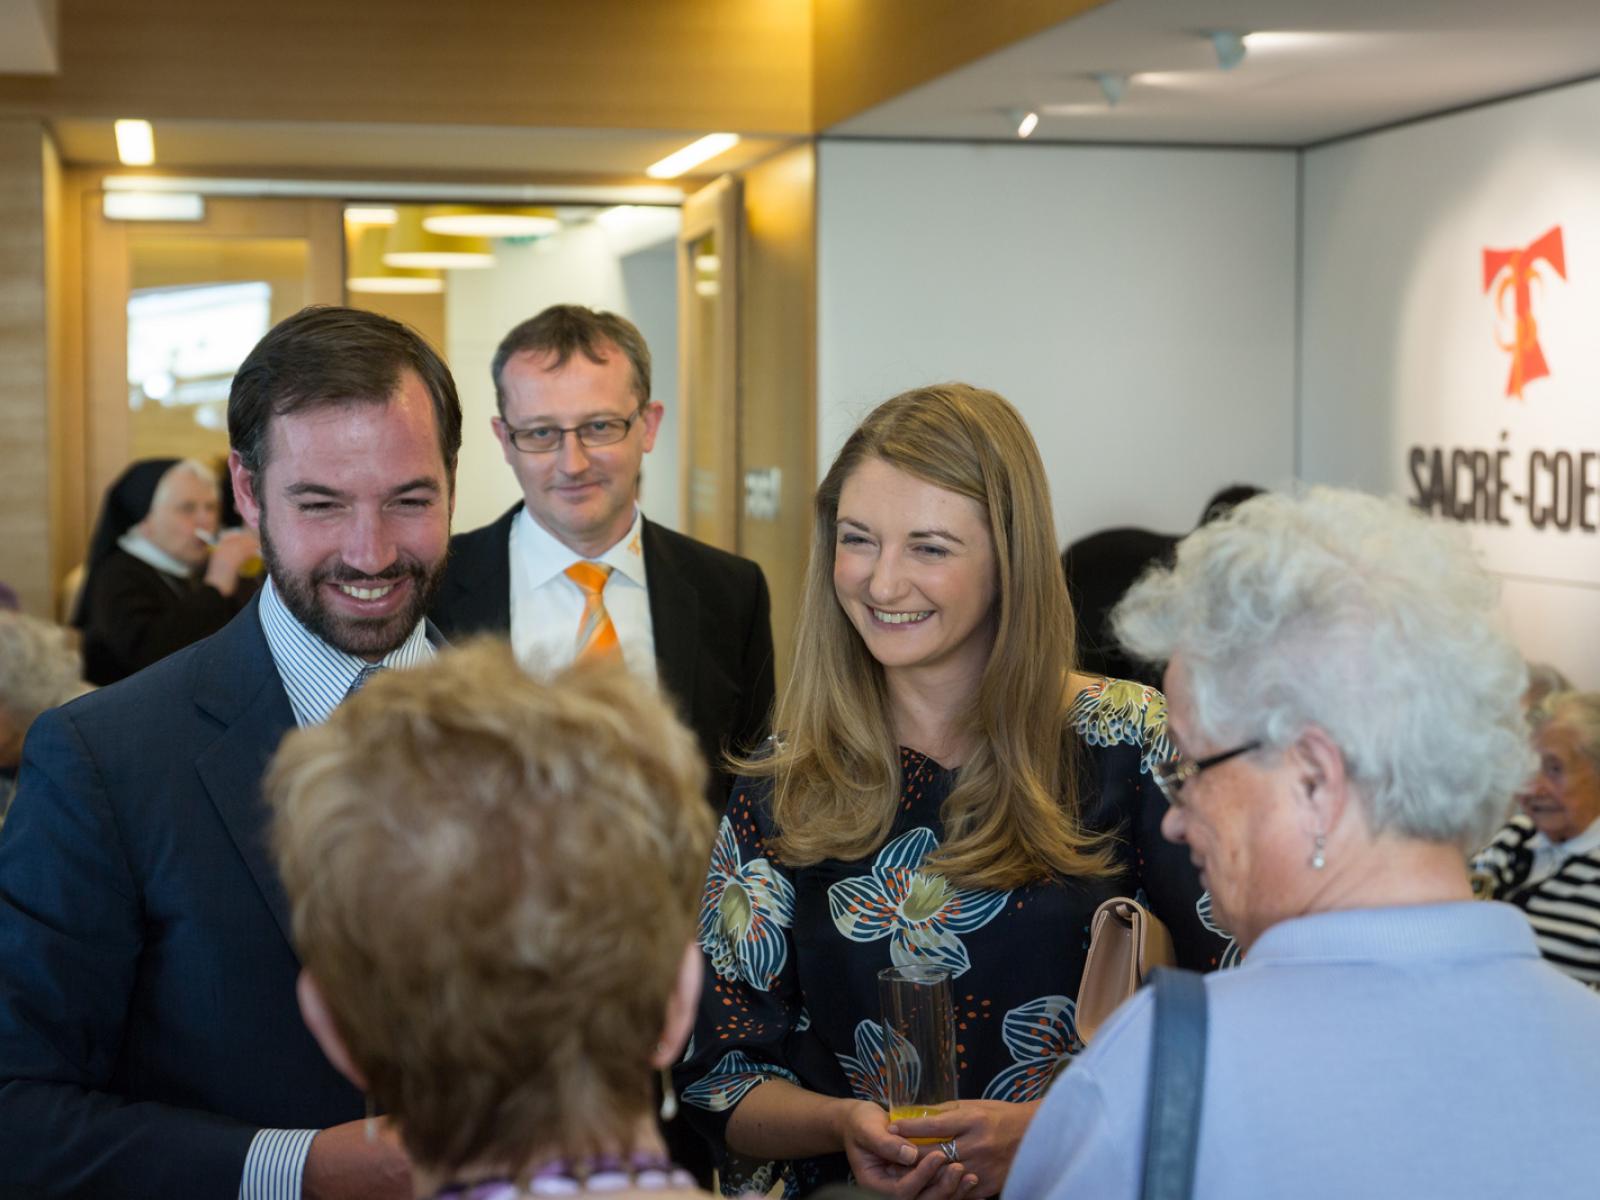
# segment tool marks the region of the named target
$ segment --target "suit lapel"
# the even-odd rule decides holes
[[[468,632],[494,631],[504,634],[509,632],[511,575],[509,557],[509,541],[511,528],[522,507],[519,502],[491,525],[452,541],[452,559],[448,571],[448,585],[454,593],[448,602],[451,630]]]
[[[199,777],[285,939],[292,941],[288,905],[267,845],[267,811],[261,795],[262,776],[283,735],[295,726],[293,712],[260,627],[257,599],[206,645],[196,660],[195,704],[224,727],[219,735],[195,760]]]
[[[699,640],[700,602],[688,574],[675,559],[656,526],[646,518],[643,523],[643,547],[654,645],[662,685],[695,725],[699,715],[695,710],[695,685]]]

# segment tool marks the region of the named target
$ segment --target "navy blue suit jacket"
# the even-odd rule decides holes
[[[295,719],[251,602],[225,629],[122,682],[43,715],[29,732],[16,798],[0,836],[0,1195],[236,1198],[248,1145],[259,1127],[320,1128],[361,1116],[362,1096],[329,1066],[301,1022],[293,989],[300,964],[292,948],[286,902],[264,838],[267,815],[259,792],[263,769]]]

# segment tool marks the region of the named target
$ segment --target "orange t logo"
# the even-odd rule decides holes
[[[1504,299],[1507,291],[1512,292],[1515,332],[1511,341],[1502,340],[1497,330],[1496,343],[1512,354],[1512,363],[1505,394],[1521,400],[1526,383],[1551,374],[1537,339],[1537,325],[1532,311],[1531,281],[1540,277],[1535,265],[1541,261],[1548,263],[1562,279],[1566,279],[1561,226],[1555,226],[1523,249],[1511,250],[1484,249],[1483,253],[1484,291],[1488,291],[1498,278],[1493,297],[1497,313],[1504,316]]]

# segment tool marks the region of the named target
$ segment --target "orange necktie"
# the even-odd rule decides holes
[[[620,651],[616,629],[604,605],[603,592],[608,578],[612,570],[610,566],[580,561],[568,567],[564,573],[578,585],[585,598],[585,605],[576,640],[576,659],[580,661],[618,655]]]

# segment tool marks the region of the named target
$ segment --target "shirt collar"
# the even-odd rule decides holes
[[[1472,956],[1507,955],[1537,958],[1539,952],[1528,921],[1518,908],[1496,901],[1465,901],[1452,903],[1320,912],[1283,921],[1266,930],[1246,954],[1245,966],[1256,967],[1276,961],[1419,961]]]
[[[261,625],[299,726],[304,727],[324,722],[347,695],[353,682],[369,664],[366,660],[334,648],[309,631],[286,607],[269,576],[262,590],[259,608]],[[394,668],[412,667],[431,658],[434,652],[426,637],[426,623],[420,620],[401,645],[384,656],[378,665]]]
[[[193,574],[191,567],[167,553],[147,538],[133,530],[129,530],[118,539],[118,547],[128,554],[165,573],[186,580],[191,578]]]
[[[613,574],[639,586],[645,586],[646,581],[642,543],[642,510],[635,504],[633,522],[622,538],[600,555],[587,560],[560,541],[534,518],[525,505],[519,514],[517,532],[518,551],[527,565],[534,586],[539,587],[560,575],[576,561],[588,561],[606,564],[613,568]]]
[[[1549,860],[1558,865],[1574,857],[1588,854],[1600,848],[1600,818],[1598,818],[1582,832],[1562,842],[1553,843],[1541,832],[1534,832],[1527,844],[1537,859]]]

